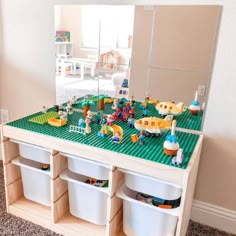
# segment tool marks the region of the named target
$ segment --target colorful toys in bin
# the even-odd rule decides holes
[[[184,103],[182,102],[180,102],[176,104],[172,102],[161,102],[156,105],[156,109],[158,110],[159,114],[163,116],[171,114],[172,115],[176,116],[182,114],[182,113],[184,110]]]
[[[50,170],[50,165],[48,164],[42,164],[42,165],[41,169],[47,171],[45,170]]]
[[[193,100],[190,106],[189,105],[189,110],[191,114],[196,115],[200,112],[201,108],[200,106],[200,102],[198,100],[198,93],[196,90],[195,95],[195,97],[194,102]]]
[[[152,203],[154,204],[152,205],[162,208],[169,209],[176,208],[180,206],[181,198],[180,198],[173,200],[167,200],[156,197],[153,197]]]
[[[108,180],[98,180],[94,178],[90,178],[85,182],[87,183],[94,186],[99,187],[108,187]]]
[[[136,199],[141,202],[156,206],[160,208],[170,209],[172,208],[176,208],[180,206],[181,198],[176,199],[172,200],[166,200],[161,198],[138,192],[136,195]]]
[[[175,135],[176,120],[175,119],[172,123],[171,135],[167,135],[166,140],[163,145],[164,151],[165,154],[169,156],[175,156],[177,154],[179,147],[179,145],[177,137]]]
[[[147,194],[141,193],[137,193],[136,198],[137,200],[145,203],[153,205],[152,204],[153,197]]]

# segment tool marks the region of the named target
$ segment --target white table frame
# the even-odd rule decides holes
[[[89,68],[90,69],[90,73],[91,77],[93,77],[95,76],[96,62],[96,61],[85,58],[67,58],[63,59],[57,59],[57,69],[59,64],[61,67],[61,74],[62,76],[66,76],[66,68],[67,66],[71,66],[71,72],[72,74],[76,74],[76,69],[79,64],[80,69],[80,73],[81,79],[84,79],[84,73],[85,68]]]

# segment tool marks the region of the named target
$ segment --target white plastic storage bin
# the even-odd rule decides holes
[[[19,157],[11,161],[14,164],[20,166],[22,179],[24,196],[28,199],[46,206],[50,206],[51,205],[50,196],[50,171],[46,170],[41,170],[42,164],[37,162],[20,157]]]
[[[88,176],[101,180],[108,180],[109,178],[109,171],[111,170],[111,166],[101,163],[93,161],[83,158],[64,153],[60,153],[64,156],[68,158],[68,169],[73,172],[76,173],[83,175]]]
[[[179,214],[179,208],[173,209],[164,209],[145,203],[136,200],[136,196],[137,192],[128,189],[124,184],[116,194],[118,197],[123,199],[123,229],[125,234],[129,236],[174,236]]]
[[[174,200],[180,198],[182,194],[182,189],[180,186],[170,183],[166,181],[154,178],[134,172],[122,169],[118,169],[121,171],[125,173],[125,183],[127,187],[133,190],[140,192],[157,197],[168,200]]]
[[[50,150],[39,146],[37,146],[30,144],[22,142],[15,140],[11,140],[11,141],[19,144],[19,148],[20,156],[21,156],[28,159],[43,163],[48,164],[50,164]]]
[[[100,225],[105,225],[107,220],[107,206],[108,192],[108,188],[96,187],[86,183],[85,182],[89,177],[84,176],[70,172],[69,170],[65,170],[60,176],[60,178],[68,181],[69,205],[70,213],[75,216],[93,223]]]

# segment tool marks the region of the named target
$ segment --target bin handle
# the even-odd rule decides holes
[[[69,153],[60,152],[60,154],[66,157],[68,157],[74,159],[79,160],[93,164],[108,168],[108,169],[112,169],[112,166],[110,165],[99,162],[92,160],[82,157],[74,155],[68,154]]]
[[[94,189],[98,191],[103,192],[107,194],[108,194],[108,188],[96,187],[92,185],[82,182],[78,180],[72,179],[74,178],[69,177],[68,172],[69,174],[69,170],[68,169],[66,170],[60,174],[60,178],[69,182],[75,183],[76,184],[81,185],[85,187]]]
[[[157,178],[153,177],[143,174],[136,172],[130,171],[122,168],[118,168],[119,170],[120,171],[124,173],[134,175],[145,178],[146,179],[147,179],[160,182],[161,183],[171,186],[173,186],[174,187],[182,190],[182,187],[181,186],[167,181]]]
[[[19,156],[15,158],[11,161],[11,162],[16,165],[22,167],[38,172],[42,174],[49,175],[50,177],[51,173],[50,171],[46,171],[39,169],[36,168],[26,164],[21,163],[20,159],[21,157]],[[30,179],[30,176],[29,177]]]
[[[36,145],[28,143],[27,143],[13,139],[10,139],[10,141],[15,143],[24,145],[30,147],[39,149],[45,151],[50,152],[50,149],[46,148]]]

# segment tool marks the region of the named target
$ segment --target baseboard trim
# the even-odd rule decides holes
[[[191,219],[196,222],[216,228],[223,231],[231,233],[236,234],[236,211],[234,211],[221,207],[207,203],[200,201],[194,200],[193,203],[192,208]]]

